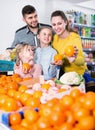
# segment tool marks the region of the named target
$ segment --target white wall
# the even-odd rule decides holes
[[[37,10],[39,18],[39,22],[48,23],[50,24],[50,16],[52,12],[53,11],[57,9],[65,10],[70,9],[81,10],[81,11],[83,10],[87,12],[88,13],[94,12],[92,11],[94,10],[90,10],[82,8],[79,7],[74,5],[67,2],[65,2],[62,0],[3,0],[0,4],[0,53],[2,53],[6,48],[10,46],[13,40],[15,31],[19,28],[25,25],[25,24],[22,19],[22,15],[21,13],[22,7],[28,4],[34,5]],[[94,11],[95,13],[95,10]]]

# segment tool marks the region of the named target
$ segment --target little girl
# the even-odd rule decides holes
[[[58,53],[55,51],[56,50],[52,48],[50,44],[51,44],[52,38],[52,32],[51,28],[47,27],[43,27],[39,29],[38,32],[37,38],[38,38],[40,43],[40,47],[37,48],[35,54],[35,59],[36,63],[41,65],[42,67],[42,69],[45,81],[46,80],[50,80],[48,79],[55,78],[56,76],[57,70],[57,66],[52,64],[51,64],[54,60],[54,55]]]
[[[18,44],[16,47],[16,53],[17,55],[16,60],[16,64],[14,66],[14,73],[15,73],[19,74],[22,78],[29,77],[37,78],[38,77],[41,75],[41,66],[37,64],[34,64],[34,51],[32,50],[36,49],[32,46],[28,44],[24,43],[22,44]],[[23,63],[27,63],[30,64],[31,69],[30,67],[30,69],[26,71],[27,70],[23,70]]]

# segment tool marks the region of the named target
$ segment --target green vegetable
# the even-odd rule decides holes
[[[60,80],[56,79],[53,81],[57,84],[63,84]]]

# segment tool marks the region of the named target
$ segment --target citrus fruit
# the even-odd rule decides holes
[[[74,47],[70,45],[66,47],[65,50],[65,55],[68,56],[73,56],[74,54]]]
[[[31,67],[29,63],[23,63],[22,65],[22,69],[25,71],[29,71]]]
[[[60,54],[56,54],[54,57],[54,61],[57,61],[55,62],[62,60],[63,58],[64,57]]]

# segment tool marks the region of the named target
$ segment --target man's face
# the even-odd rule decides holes
[[[29,14],[25,14],[25,16],[23,18],[24,20],[30,28],[36,28],[38,24],[38,17],[36,12]]]

